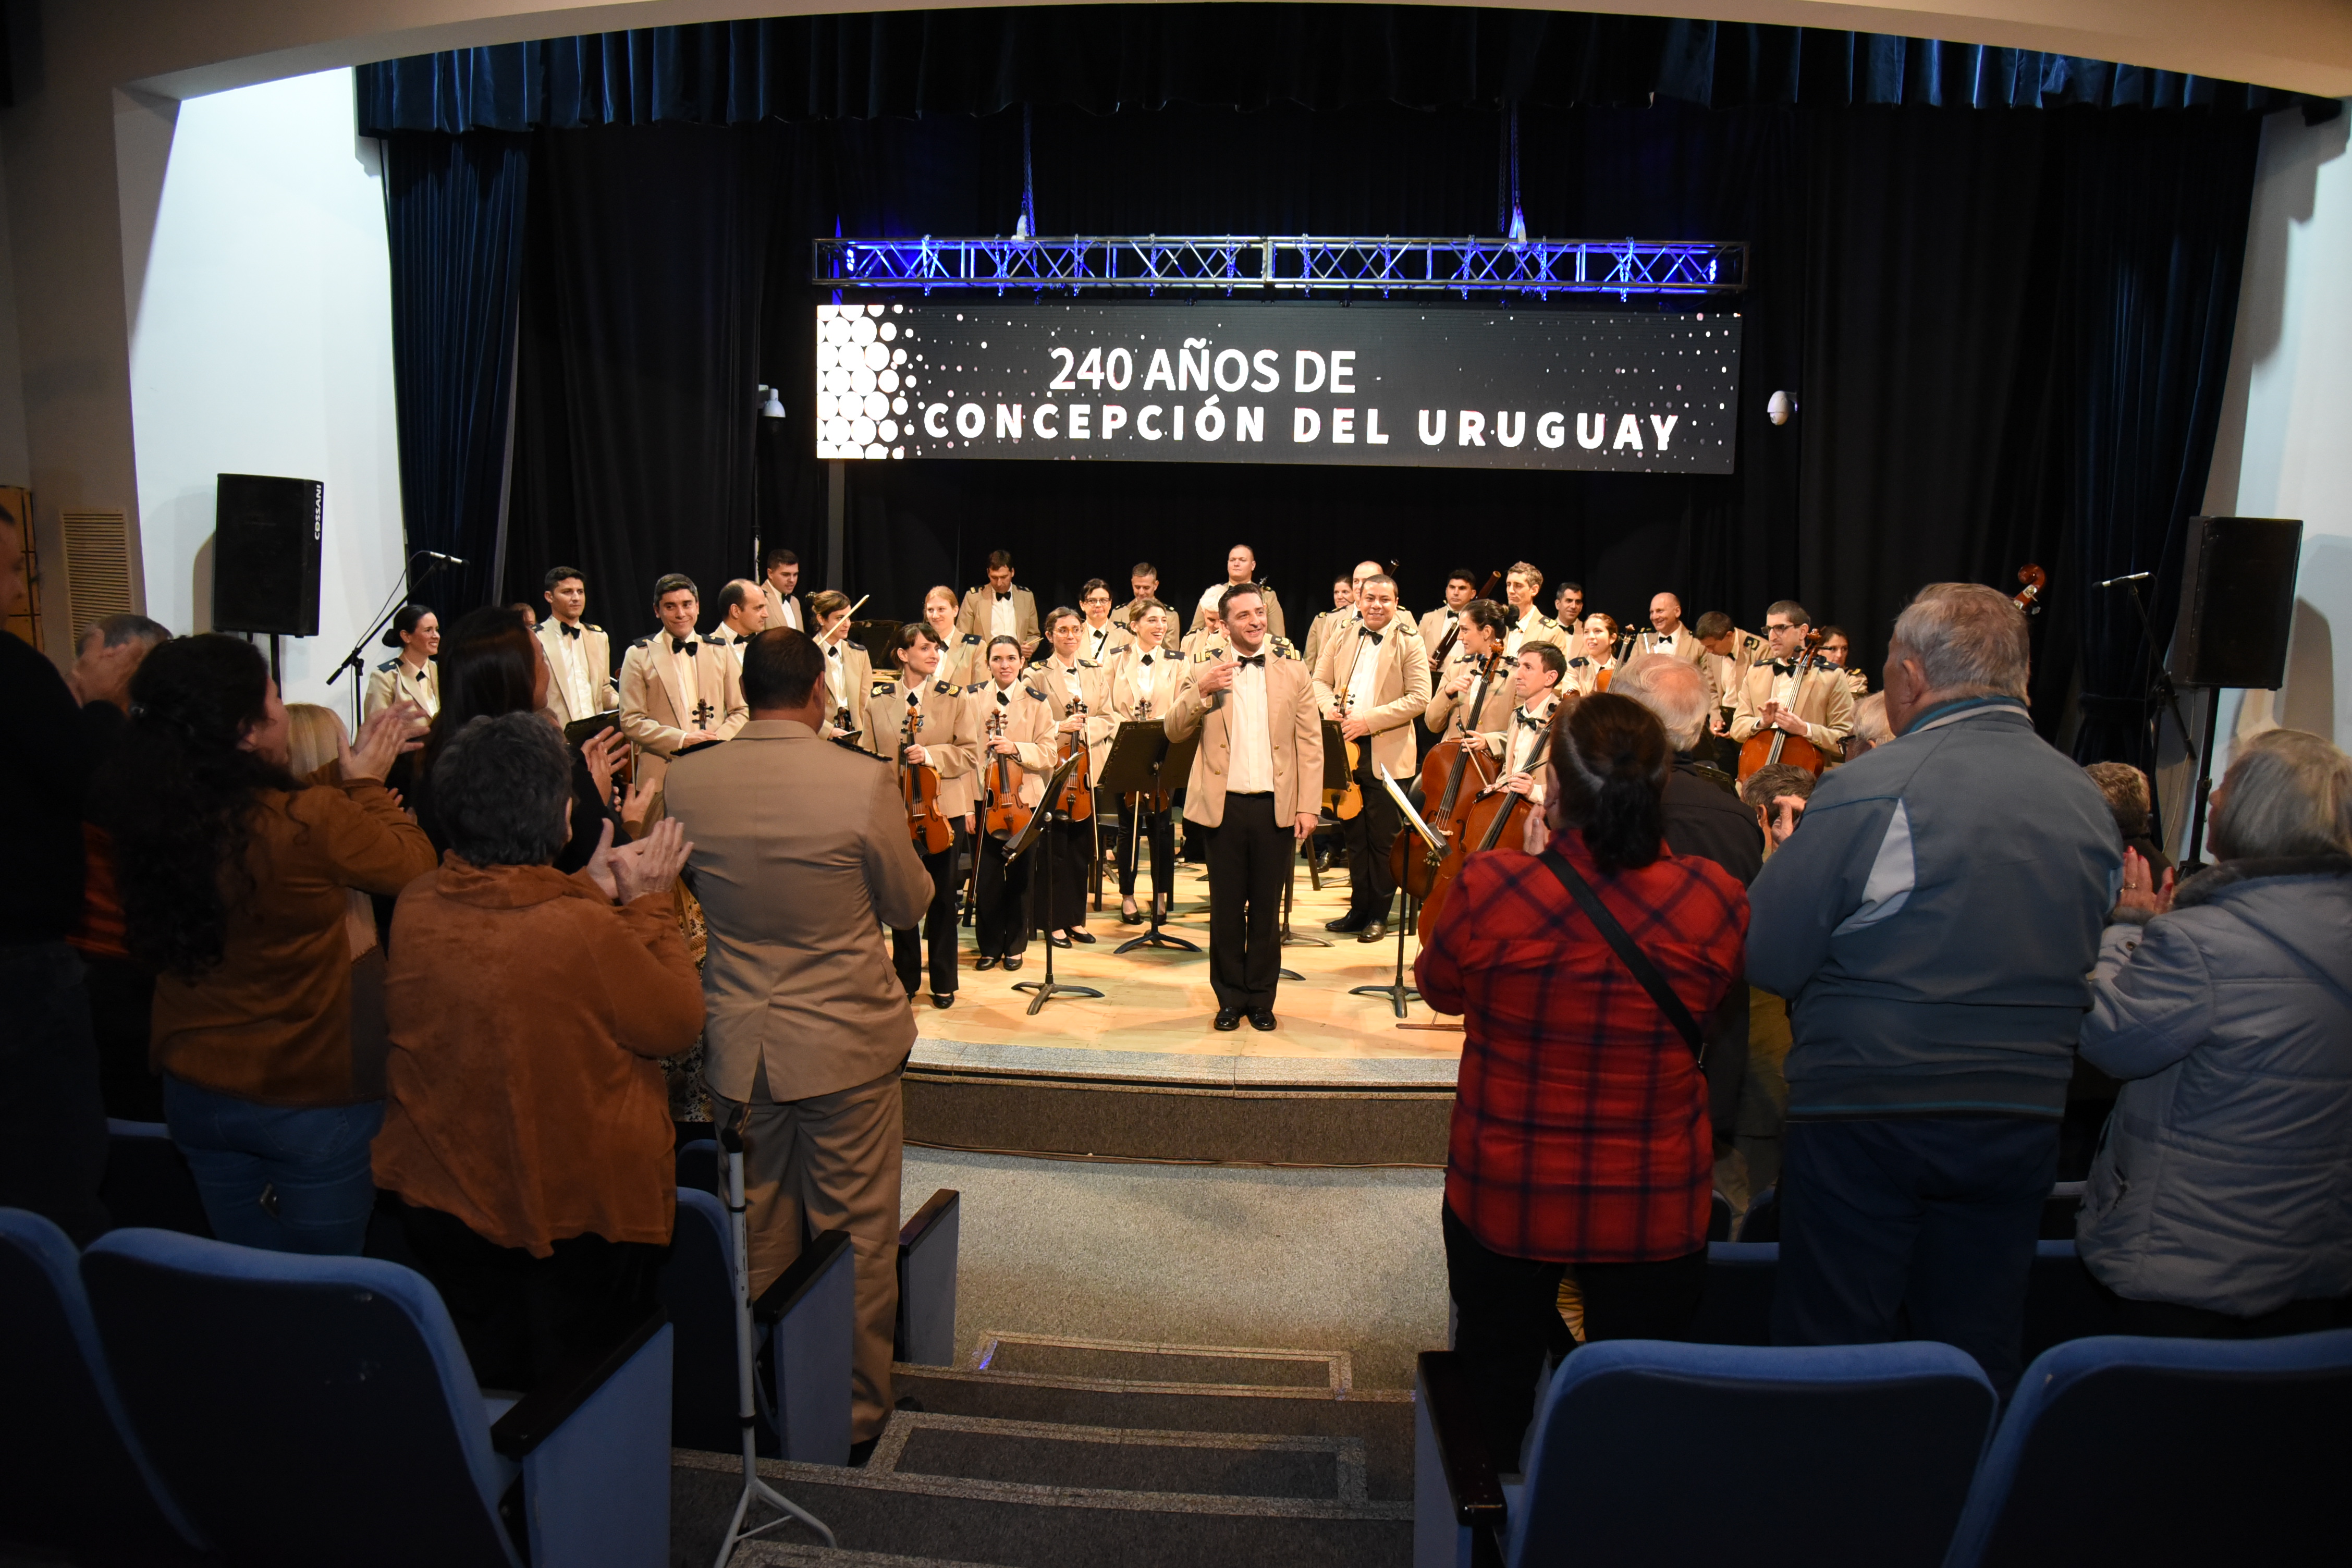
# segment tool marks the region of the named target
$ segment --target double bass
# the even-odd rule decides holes
[[[1737,777],[1743,782],[1762,766],[1785,763],[1802,768],[1818,777],[1828,764],[1828,757],[1815,743],[1774,726],[1759,730],[1742,743]],[[1818,662],[1818,652],[1824,637],[1821,629],[1809,629],[1802,651],[1796,662],[1791,698],[1801,689],[1806,676]]]
[[[953,842],[953,825],[939,805],[940,775],[934,767],[907,762],[906,751],[916,746],[920,712],[919,694],[909,689],[899,755],[899,780],[912,842],[920,852],[934,855],[946,851]]]
[[[1435,924],[1452,884],[1469,855],[1497,847],[1518,817],[1518,807],[1528,803],[1528,797],[1503,787],[1508,775],[1501,773],[1463,807],[1448,857],[1434,873],[1429,891],[1423,895],[1418,935],[1425,942]],[[1528,753],[1530,775],[1549,764],[1549,731],[1572,705],[1571,698],[1561,698],[1536,728],[1534,743]]]
[[[1423,765],[1420,780],[1423,799],[1436,802],[1425,819],[1442,840],[1442,850],[1433,851],[1415,833],[1399,833],[1391,848],[1391,878],[1423,906],[1424,932],[1431,893],[1441,877],[1450,881],[1463,854],[1463,827],[1471,804],[1492,784],[1485,746],[1469,726],[1482,704],[1501,659],[1499,649],[1487,657],[1456,715],[1455,732],[1433,748]],[[1478,783],[1469,798],[1463,795],[1463,784],[1475,764]]]

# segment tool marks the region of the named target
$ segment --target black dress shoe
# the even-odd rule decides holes
[[[1051,946],[1060,949],[1068,949],[1072,944],[1070,939],[1064,936],[1049,934],[1046,939]]]
[[[1138,908],[1131,906],[1123,906],[1118,922],[1124,925],[1141,923],[1142,916]]]
[[[955,994],[951,992],[933,991],[931,996],[936,1008],[946,1009],[952,1006]]]
[[[1092,933],[1081,927],[1072,929],[1069,933],[1070,940],[1081,944],[1094,944],[1098,941]]]
[[[1359,942],[1374,943],[1384,940],[1387,934],[1385,920],[1375,919],[1362,928],[1358,936]]]
[[[1247,1016],[1253,1027],[1259,1032],[1271,1032],[1276,1027],[1276,1022],[1273,1010],[1269,1006],[1251,1010]]]
[[[976,961],[975,967],[977,971],[985,972],[995,968],[1001,961],[998,957],[991,955],[982,955]]]
[[[1364,922],[1353,914],[1349,913],[1326,922],[1325,930],[1332,932],[1345,934],[1352,934],[1364,930]]]
[[[1022,967],[1024,961],[1021,954],[1007,955],[1002,962],[1003,969],[1009,972],[1018,971]]]
[[[1219,1032],[1233,1032],[1238,1029],[1242,1015],[1239,1008],[1220,1008],[1214,1018],[1213,1026]]]

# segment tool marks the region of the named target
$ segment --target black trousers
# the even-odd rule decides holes
[[[1075,823],[1057,820],[1045,830],[1052,836],[1050,871],[1036,872],[1033,884],[1039,899],[1035,924],[1049,931],[1082,927],[1086,921],[1087,895],[1094,854],[1094,819]],[[1042,843],[1029,853],[1043,864],[1048,848]]]
[[[1393,799],[1380,780],[1368,742],[1360,742],[1359,765],[1355,776],[1361,791],[1362,808],[1354,817],[1342,821],[1342,837],[1347,850],[1350,884],[1349,918],[1354,921],[1388,920],[1396,888],[1390,866],[1390,849],[1396,835],[1403,822]]]
[[[1034,846],[1012,868],[1005,866],[1003,853],[1007,839],[1002,836],[981,836],[974,845],[978,860],[975,894],[975,934],[980,956],[1000,958],[1021,954],[1030,941],[1028,898],[1034,866],[1041,847]]]
[[[423,1272],[443,1298],[480,1385],[527,1393],[567,1358],[595,1347],[652,1311],[657,1298],[657,1276],[670,1248],[646,1243],[618,1243],[588,1234],[554,1240],[551,1258],[535,1258],[525,1248],[502,1247],[478,1235],[455,1215],[402,1201],[399,1205],[404,1237]]]
[[[1164,809],[1157,812],[1141,812],[1140,836],[1143,851],[1149,855],[1151,892],[1171,897],[1174,867],[1172,812]],[[1119,890],[1123,900],[1135,897],[1139,868],[1137,807],[1128,807],[1119,821],[1116,852],[1119,873]]]
[[[110,1216],[99,1195],[110,1149],[99,1055],[94,1041],[82,960],[68,943],[58,942],[0,945],[0,1206],[19,1207],[46,1215],[79,1247],[86,1247],[110,1228]]]
[[[929,951],[929,990],[951,994],[958,986],[957,914],[956,903],[958,851],[965,841],[964,830],[958,823],[950,847],[936,854],[920,855],[932,881],[933,894],[919,929],[892,930],[894,967],[909,996],[922,988],[924,947]]]
[[[1280,902],[1297,842],[1290,824],[1276,818],[1273,795],[1227,795],[1223,819],[1210,840],[1211,979],[1220,1007],[1247,1010],[1273,1006],[1278,980]]]
[[[1499,1469],[1517,1471],[1521,1443],[1533,1415],[1535,1382],[1544,1362],[1569,1354],[1575,1343],[1557,1309],[1558,1292],[1570,1263],[1515,1258],[1491,1251],[1478,1240],[1448,1205],[1441,1216],[1450,1294],[1457,1310],[1455,1347],[1475,1392],[1490,1450]],[[1680,1340],[1687,1335],[1703,1299],[1707,1257],[1704,1247],[1685,1257],[1660,1261],[1573,1264],[1583,1302],[1585,1342],[1630,1338]]]

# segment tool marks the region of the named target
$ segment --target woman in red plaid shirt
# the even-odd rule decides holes
[[[1451,1129],[1443,1223],[1451,1293],[1459,1311],[1456,1347],[1480,1395],[1498,1464],[1513,1469],[1542,1357],[1573,1348],[1555,1305],[1560,1279],[1572,1265],[1582,1294],[1586,1339],[1682,1337],[1697,1311],[1703,1288],[1713,1157],[1706,1086],[1694,1050],[1580,907],[1549,860],[1556,857],[1581,876],[1702,1028],[1741,970],[1748,910],[1745,889],[1712,861],[1673,855],[1664,844],[1664,795],[1674,754],[1657,718],[1637,702],[1604,693],[1583,698],[1551,731],[1542,855],[1502,848],[1468,858],[1415,967],[1418,989],[1434,1009],[1465,1016],[1466,1035]]]

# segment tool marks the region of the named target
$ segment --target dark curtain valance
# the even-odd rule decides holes
[[[990,113],[1015,104],[1075,107],[1097,113],[1182,103],[1255,110],[1284,102],[1318,110],[1389,104],[1415,108],[1641,106],[1661,97],[1717,109],[1765,105],[2183,109],[2266,112],[2298,100],[2275,89],[2062,55],[1825,29],[1539,11],[1322,5],[1083,5],[803,16],[587,35],[406,58],[358,68],[360,133],[504,132],[646,123],[730,124]]]

